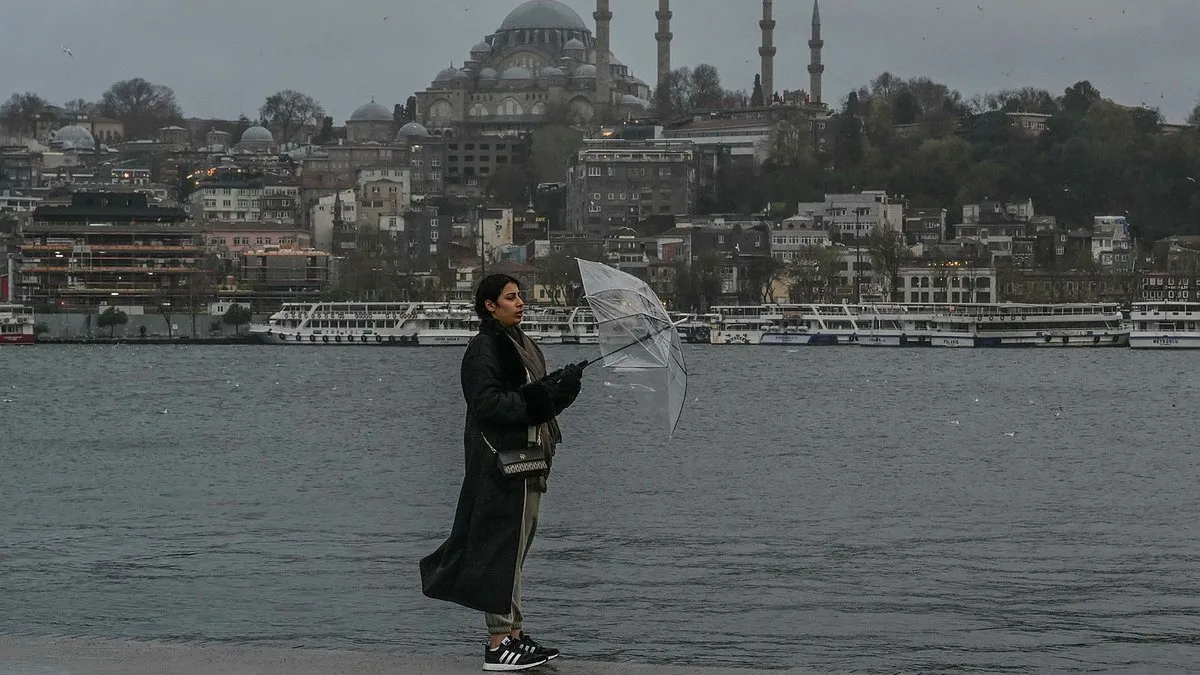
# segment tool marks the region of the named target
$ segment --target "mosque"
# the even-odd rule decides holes
[[[573,124],[586,124],[607,114],[640,114],[650,106],[651,88],[610,52],[610,25],[612,16],[608,0],[597,0],[594,16],[596,30],[592,31],[576,11],[557,0],[528,0],[511,11],[495,31],[476,44],[460,67],[449,66],[438,73],[427,90],[417,93],[419,119],[433,134],[457,127],[469,133],[520,132],[557,118]]]
[[[468,135],[524,132],[553,120],[579,125],[645,113],[655,93],[664,90],[670,71],[671,13],[669,0],[658,0],[656,41],[658,46],[657,81],[653,88],[630,71],[610,50],[610,0],[596,0],[594,33],[576,11],[558,0],[527,0],[511,11],[495,31],[476,44],[459,67],[451,65],[438,73],[429,87],[417,94],[419,123],[432,134],[458,133]],[[762,43],[759,52],[764,92],[774,92],[774,22],[771,0],[763,0]],[[820,103],[822,66],[819,11],[814,1],[810,72],[810,101]]]

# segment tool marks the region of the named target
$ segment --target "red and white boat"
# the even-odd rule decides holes
[[[0,345],[7,344],[33,344],[36,339],[34,328],[34,317],[31,309],[21,305],[0,303]]]

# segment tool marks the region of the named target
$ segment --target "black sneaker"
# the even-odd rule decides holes
[[[485,646],[485,657],[483,671],[519,671],[533,668],[545,664],[548,660],[547,656],[536,655],[525,650],[519,641],[506,637],[499,647],[493,649]]]
[[[556,658],[561,654],[559,649],[547,647],[539,643],[527,634],[522,631],[518,646],[527,652],[536,656],[543,656],[548,660],[552,660]]]

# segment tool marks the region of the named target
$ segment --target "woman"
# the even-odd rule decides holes
[[[485,651],[484,670],[511,671],[532,668],[558,656],[560,651],[541,645],[523,631],[521,604],[521,571],[537,526],[541,495],[545,492],[548,471],[529,479],[512,479],[501,474],[493,449],[519,449],[535,438],[551,456],[561,437],[555,417],[573,403],[580,390],[584,361],[548,374],[541,350],[519,329],[524,307],[518,280],[506,275],[494,274],[483,279],[476,291],[475,309],[483,323],[467,348],[461,365],[461,384],[467,407],[464,435],[465,473],[452,530],[446,542],[420,562],[423,590],[428,597],[450,601],[484,612],[490,641]]]

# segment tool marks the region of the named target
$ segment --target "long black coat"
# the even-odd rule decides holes
[[[465,474],[450,536],[436,551],[420,561],[423,592],[429,597],[449,601],[483,612],[506,614],[510,611],[526,488],[525,480],[505,477],[498,468],[495,456],[480,437],[481,431],[497,449],[521,449],[528,441],[528,426],[548,422],[573,402],[574,396],[565,399],[539,382],[527,383],[527,373],[510,338],[495,321],[486,320],[467,348],[461,366],[462,387],[467,406],[464,434]]]

